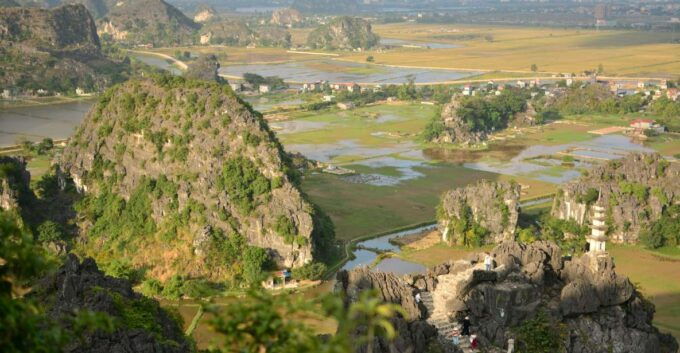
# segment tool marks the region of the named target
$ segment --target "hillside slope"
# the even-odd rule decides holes
[[[134,266],[147,268],[147,274],[162,280],[176,274],[203,277],[216,281],[232,280],[242,275],[241,258],[248,251],[243,242],[266,249],[270,258],[283,266],[302,266],[330,246],[333,238],[332,226],[300,192],[295,183],[296,174],[280,145],[260,114],[251,110],[229,88],[213,83],[161,76],[153,79],[132,81],[108,91],[90,113],[63,153],[62,168],[87,195],[79,210],[83,220],[84,238],[81,250],[102,263],[123,255],[131,259]]]
[[[69,91],[79,87],[87,91],[101,90],[114,82],[121,80],[121,72],[126,70],[126,65],[115,63],[102,55],[94,21],[85,7],[81,5],[67,5],[50,10],[31,8],[0,8],[0,55],[3,59],[3,64],[0,70],[0,86],[4,87],[36,90],[41,89],[60,92]]]
[[[163,0],[125,0],[117,2],[115,6],[110,8],[107,15],[98,20],[98,30],[101,36],[106,35],[118,42],[129,45],[142,45],[151,44],[155,46],[168,46],[186,44],[192,44],[196,41],[195,35],[200,26],[194,22],[179,10]]]
[[[375,46],[379,43],[379,37],[372,32],[372,27],[370,23],[363,19],[344,16],[333,19],[330,23],[321,26],[310,33],[307,39],[307,45],[315,49],[339,49],[344,50],[365,49],[369,49]]]

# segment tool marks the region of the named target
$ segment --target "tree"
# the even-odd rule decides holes
[[[599,64],[598,66],[597,73],[599,74],[603,74],[604,72],[604,68],[603,64]]]
[[[375,60],[373,56],[368,56],[366,59],[366,61],[371,63],[375,61],[373,60]]]
[[[538,71],[538,68],[536,64],[532,64],[531,67],[531,71],[535,73],[536,72]]]
[[[324,295],[317,301],[311,302],[301,297],[284,294],[275,296],[261,289],[251,288],[245,299],[231,302],[225,306],[210,306],[206,309],[216,317],[210,323],[220,335],[223,343],[211,353],[234,352],[258,353],[262,352],[273,353],[343,353],[351,351],[356,342],[368,343],[367,352],[372,352],[372,343],[378,334],[390,339],[395,337],[396,332],[389,319],[398,314],[406,315],[399,306],[379,300],[374,291],[365,291],[361,293],[359,301],[352,303],[347,309],[339,297],[333,294]],[[337,333],[325,339],[319,336],[301,320],[296,320],[291,318],[316,316],[334,318],[339,324]],[[353,335],[358,331],[366,334]]]
[[[561,352],[563,348],[563,341],[566,331],[563,324],[556,324],[551,322],[545,313],[539,312],[534,319],[524,321],[517,329],[517,339],[520,350],[517,351],[528,353]]]

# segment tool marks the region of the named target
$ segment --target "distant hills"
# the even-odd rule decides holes
[[[310,33],[307,39],[307,45],[314,49],[338,49],[345,50],[364,49],[369,49],[379,44],[379,36],[373,33],[371,24],[366,20],[359,18],[343,16],[333,19],[330,23],[321,26]]]
[[[37,8],[27,8],[13,7],[0,9],[0,55],[3,59],[3,65],[0,69],[0,87],[36,90],[40,89],[55,92],[72,92],[79,88],[88,91],[102,90],[111,84],[121,80],[126,68],[126,64],[113,62],[102,54],[94,20],[83,5],[67,5],[50,10]]]

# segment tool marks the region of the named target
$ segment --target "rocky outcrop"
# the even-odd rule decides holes
[[[271,19],[271,23],[280,26],[291,27],[303,21],[305,19],[302,15],[298,10],[290,8],[282,8],[274,11]]]
[[[420,291],[423,298],[433,298],[432,303],[426,302],[430,309],[421,308],[421,316],[436,327],[439,335],[447,335],[456,323],[467,315],[472,323],[472,332],[478,336],[483,350],[494,352],[504,349],[508,338],[515,338],[519,349],[524,344],[517,328],[541,315],[550,321],[552,329],[563,338],[561,345],[567,353],[675,353],[679,349],[676,340],[668,334],[661,334],[652,324],[654,306],[637,291],[627,278],[616,273],[613,260],[606,253],[586,254],[572,259],[563,258],[559,247],[553,243],[544,241],[526,245],[510,241],[499,244],[490,254],[494,259],[495,267],[487,272],[483,265],[484,254],[473,255],[466,260],[458,260],[433,267],[425,274],[405,277],[387,287],[406,293]],[[355,274],[354,278],[382,278],[378,273],[367,275]],[[364,283],[375,283],[373,279]]]
[[[194,15],[193,20],[198,23],[203,23],[208,22],[217,16],[217,11],[211,6],[204,4],[198,6],[196,13]]]
[[[106,276],[99,270],[94,260],[89,258],[81,262],[76,256],[71,254],[67,258],[65,263],[54,273],[41,280],[39,284],[29,296],[46,306],[47,317],[60,325],[67,331],[74,330],[74,320],[79,312],[89,311],[107,315],[117,323],[112,333],[101,330],[87,330],[81,335],[79,340],[73,340],[67,344],[64,351],[90,353],[119,352],[177,353],[194,351],[194,347],[184,336],[180,323],[167,312],[154,300],[145,297],[133,291],[128,281]]]
[[[474,145],[479,144],[487,140],[488,136],[488,132],[484,130],[474,131],[462,117],[457,113],[460,108],[463,97],[458,95],[454,95],[450,103],[443,106],[441,117],[443,128],[441,132],[430,141],[436,143],[447,143],[467,145]]]
[[[26,160],[19,158],[0,156],[0,209],[8,211],[19,211],[25,202],[26,198],[31,194],[29,187],[30,179],[30,175],[26,168]]]
[[[98,20],[99,35],[107,35],[117,41],[127,45],[149,45],[159,46],[190,45],[196,42],[196,33],[200,26],[185,15],[179,10],[163,0],[121,0],[111,7],[106,15]]]
[[[115,76],[109,72],[126,71],[126,66],[105,58],[101,51],[94,21],[85,7],[81,5],[67,5],[50,10],[33,8],[0,8],[0,54],[3,58],[3,68],[0,72],[0,86],[21,88],[40,89],[50,92],[74,91],[78,86],[86,91],[101,90],[111,84]]]
[[[200,32],[200,40],[201,44],[225,45],[234,46],[256,46],[279,47],[289,47],[291,42],[291,36],[289,32],[283,28],[272,26],[268,26],[252,27],[240,20],[231,18],[216,19],[203,26]]]
[[[493,182],[482,180],[476,184],[451,190],[445,193],[442,197],[438,211],[438,218],[439,228],[444,240],[461,245],[473,245],[477,240],[470,238],[471,231],[482,237],[482,243],[498,243],[504,240],[513,239],[519,215],[519,200],[521,189],[520,184],[508,182]]]
[[[373,33],[371,24],[365,19],[348,17],[345,16],[336,18],[329,23],[321,26],[310,33],[307,39],[307,45],[314,49],[364,50],[369,49],[375,46],[379,43],[379,37]]]
[[[272,259],[286,267],[300,266],[310,262],[314,253],[328,247],[333,238],[332,229],[312,204],[305,199],[294,182],[294,172],[282,148],[259,113],[253,111],[226,86],[215,83],[163,76],[153,79],[130,81],[107,92],[93,108],[64,151],[61,164],[63,170],[91,200],[99,199],[103,204],[91,204],[94,209],[115,207],[111,200],[122,198],[116,212],[127,214],[126,207],[135,207],[127,221],[119,217],[109,218],[104,211],[81,214],[88,219],[82,223],[84,253],[96,257],[111,245],[100,238],[113,240],[112,231],[122,234],[120,222],[128,222],[139,228],[129,235],[137,245],[124,250],[135,265],[147,268],[150,276],[164,279],[174,274],[206,277],[213,280],[226,280],[232,272],[232,265],[223,263],[223,243],[230,237],[242,236],[252,245],[267,249]],[[208,241],[204,240],[206,226],[210,227]],[[100,235],[88,237],[88,231]],[[199,256],[209,253],[211,257]]]
[[[510,125],[514,127],[523,127],[534,126],[539,123],[537,116],[538,115],[533,103],[527,103],[526,111],[518,112],[512,117],[510,121]]]
[[[220,63],[215,55],[210,54],[201,56],[189,65],[187,70],[184,74],[185,78],[210,81],[221,83],[226,81],[219,76]]]
[[[680,202],[680,185],[677,181],[680,176],[680,166],[676,163],[670,163],[657,154],[631,154],[619,160],[615,160],[593,168],[580,178],[563,186],[558,192],[553,204],[552,215],[561,219],[570,219],[582,224],[590,224],[591,212],[591,205],[598,201],[606,210],[606,222],[609,229],[609,239],[615,242],[623,242],[632,243],[637,242],[641,231],[660,218],[665,208]]]
[[[393,326],[397,331],[397,337],[392,341],[388,341],[381,337],[376,340],[372,352],[404,352],[423,353],[427,352],[430,345],[436,338],[435,328],[423,321],[421,311],[414,299],[414,288],[393,274],[377,272],[372,272],[367,268],[359,268],[351,271],[342,271],[337,274],[336,291],[343,294],[347,304],[358,300],[360,293],[367,290],[375,290],[382,301],[399,305],[406,311],[406,317],[396,317],[391,320]],[[365,344],[355,347],[355,352],[365,352],[367,348]]]

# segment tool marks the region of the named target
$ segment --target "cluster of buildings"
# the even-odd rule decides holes
[[[260,86],[255,86],[249,83],[245,82],[230,82],[229,85],[234,92],[252,92],[264,94],[270,92],[274,89],[270,85],[264,84],[258,85]]]
[[[51,97],[59,97],[63,96],[61,92],[54,92],[43,89],[31,90],[24,90],[22,91],[16,88],[5,88],[0,90],[0,99],[7,100],[13,100],[21,98]],[[84,97],[88,97],[93,95],[93,93],[87,92],[81,88],[76,88],[75,92],[77,96]]]

